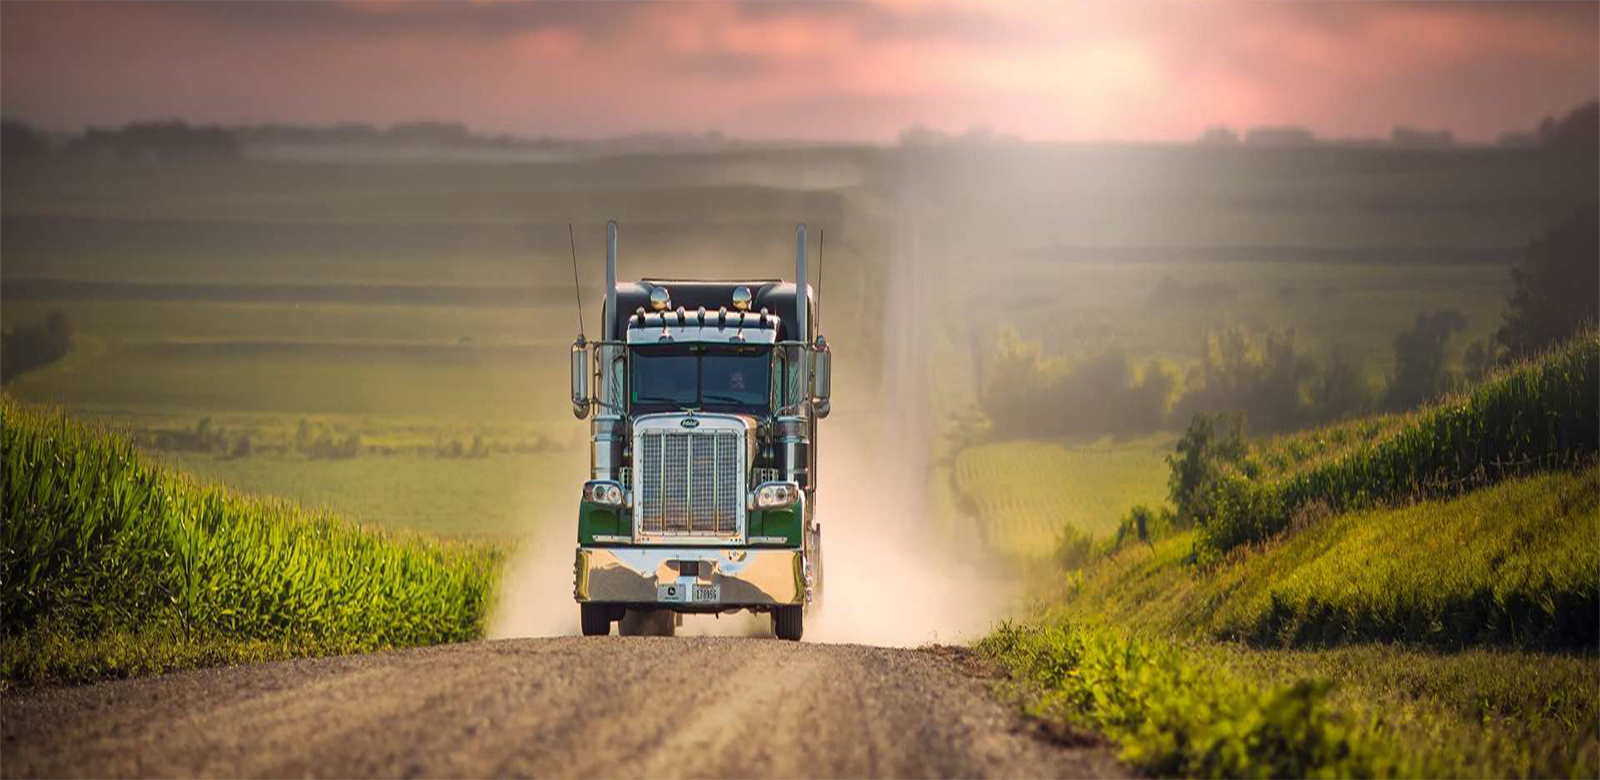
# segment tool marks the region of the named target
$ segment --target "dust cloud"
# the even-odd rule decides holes
[[[826,571],[823,606],[807,618],[806,641],[901,646],[969,641],[987,632],[995,621],[1005,616],[1013,595],[1014,580],[994,568],[991,557],[979,550],[959,551],[946,545],[929,504],[929,473],[893,467],[922,445],[921,437],[880,422],[879,434],[869,419],[831,425],[831,437],[823,437],[818,460],[829,470],[820,474],[818,514],[823,526],[823,558]]]
[[[576,541],[577,496],[582,480],[574,484],[572,500],[564,503],[552,501],[550,506],[536,515],[539,519],[535,533],[519,543],[503,575],[487,631],[488,638],[541,637],[575,635],[580,633],[578,610],[573,593],[573,565]]]

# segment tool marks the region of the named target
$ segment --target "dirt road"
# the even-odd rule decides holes
[[[495,641],[344,658],[302,660],[37,692],[0,701],[0,776],[480,777],[485,776],[621,777],[1047,777],[1124,775],[1105,748],[1067,748],[1048,742],[990,694],[982,667],[963,650],[909,650],[720,637],[639,638],[611,637]]]

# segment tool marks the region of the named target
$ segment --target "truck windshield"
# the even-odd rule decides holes
[[[769,377],[771,369],[770,348],[694,345],[638,346],[633,352],[630,395],[631,408],[637,413],[643,413],[687,409],[764,410],[768,409]]]

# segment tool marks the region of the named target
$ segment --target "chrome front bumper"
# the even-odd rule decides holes
[[[799,549],[719,548],[620,548],[580,547],[576,549],[574,594],[577,602],[607,602],[637,604],[658,604],[682,608],[713,609],[728,607],[805,604],[808,599],[811,574]],[[697,584],[716,587],[716,602],[677,603],[664,598],[664,586],[676,585],[686,590]]]

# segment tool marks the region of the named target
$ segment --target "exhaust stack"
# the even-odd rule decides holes
[[[616,314],[617,251],[618,233],[617,224],[614,220],[607,223],[607,243],[605,289],[607,294],[602,336],[605,341],[616,340],[615,326]]]
[[[806,228],[804,224],[799,224],[796,230],[796,275],[797,297],[797,316],[795,341],[809,342],[807,326],[807,321],[809,298],[807,291],[806,238]]]

